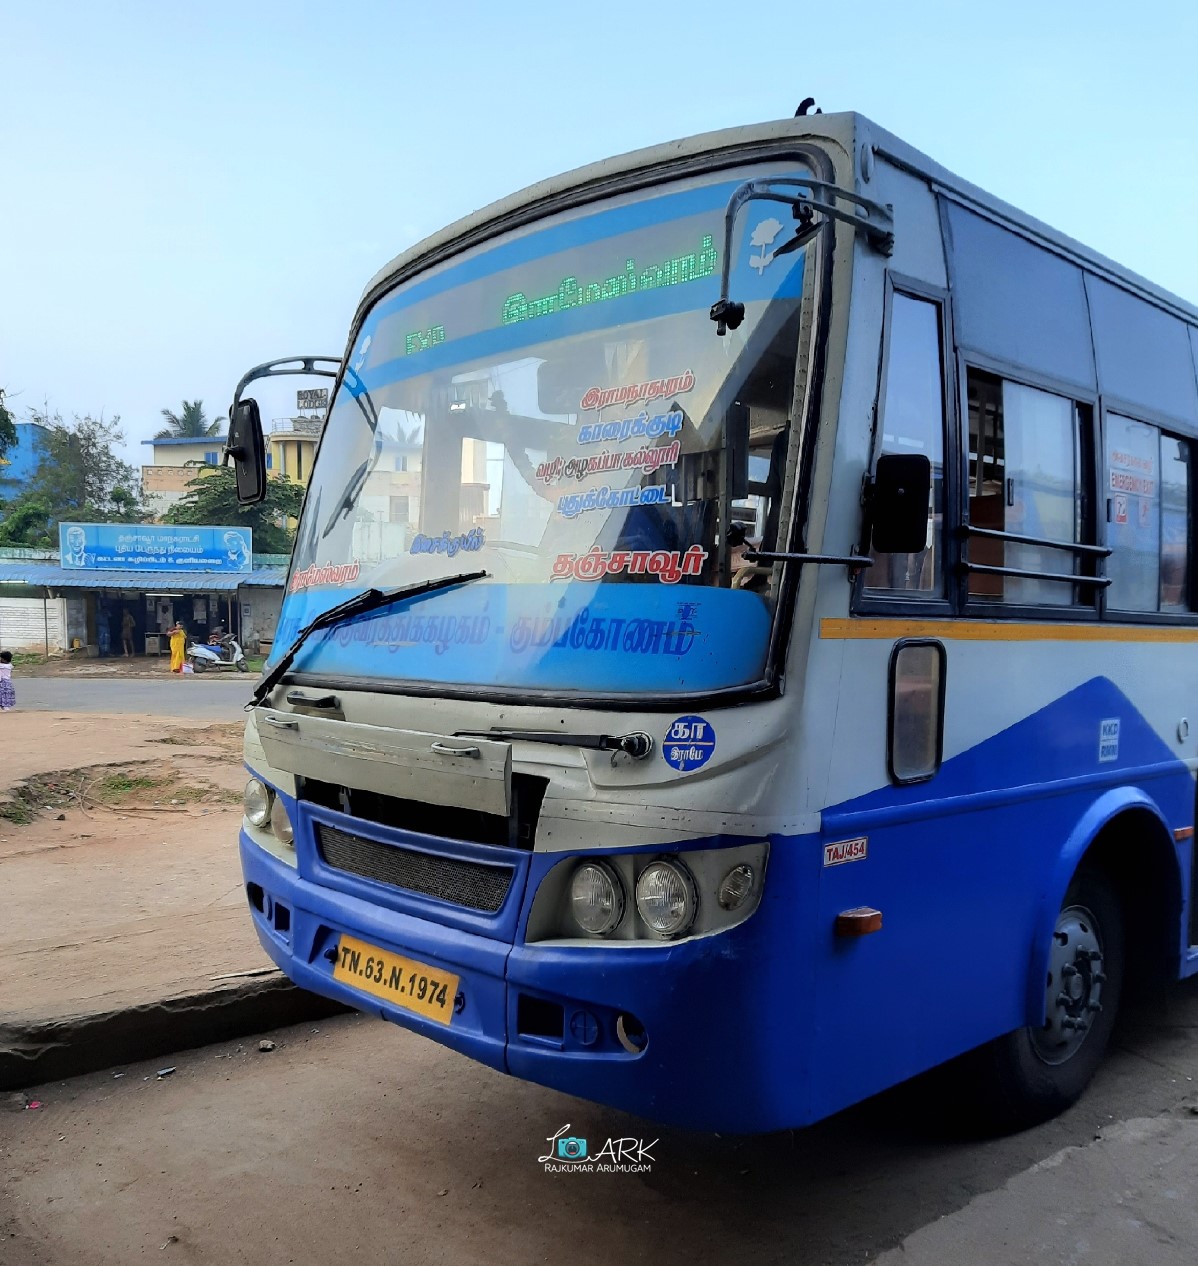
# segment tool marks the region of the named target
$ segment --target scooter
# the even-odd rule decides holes
[[[225,669],[234,668],[240,672],[248,672],[248,663],[240,645],[232,634],[224,634],[212,644],[194,643],[186,649],[186,659],[191,663],[194,672],[199,673],[212,669]]]

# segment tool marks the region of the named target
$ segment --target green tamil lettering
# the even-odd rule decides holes
[[[560,309],[565,310],[575,306],[579,303],[579,288],[577,279],[572,276],[563,279],[558,290],[558,303]]]
[[[405,335],[405,355],[412,355],[429,349],[445,341],[445,328],[441,325],[435,325],[426,331],[415,331]]]
[[[517,292],[506,299],[503,306],[502,323],[508,325],[525,320],[528,316],[528,302],[525,295],[521,292]]]
[[[638,271],[635,259],[626,258],[624,271],[597,282],[581,284],[576,276],[564,277],[554,292],[537,299],[529,300],[523,292],[516,292],[504,299],[501,324],[508,325],[584,305],[621,297],[638,291],[682,284],[712,275],[716,270],[719,257],[711,235],[703,235],[700,252],[681,255]]]

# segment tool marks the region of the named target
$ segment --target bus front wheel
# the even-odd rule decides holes
[[[1077,873],[1065,897],[1053,930],[1046,981],[1044,1024],[1021,1028],[976,1051],[977,1101],[983,1123],[1002,1131],[1021,1129],[1053,1117],[1076,1101],[1088,1085],[1104,1055],[1115,1021],[1122,990],[1124,970],[1124,933],[1121,907],[1104,873],[1085,867]]]

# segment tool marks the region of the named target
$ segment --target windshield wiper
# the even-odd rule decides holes
[[[652,753],[654,742],[652,736],[643,732],[634,732],[618,736],[599,734],[571,734],[562,732],[507,729],[496,728],[484,731],[457,731],[453,737],[474,737],[491,739],[516,740],[562,746],[569,746],[603,751],[624,752],[634,759],[644,759]]]
[[[340,623],[350,618],[406,598],[423,597],[444,589],[489,577],[490,573],[482,570],[418,583],[387,591],[371,588],[320,614],[304,627],[278,662],[256,687],[252,698],[244,710],[250,711],[259,706],[273,688],[282,678],[307,639],[314,632]]]

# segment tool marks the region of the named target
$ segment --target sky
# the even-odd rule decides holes
[[[863,0],[831,5],[642,0],[574,5],[536,0],[418,5],[362,0],[352,4],[211,0],[203,4],[0,0],[0,380],[19,419],[31,409],[121,417],[129,460],[140,466],[163,410],[199,398],[211,418],[225,414],[239,376],[256,362],[301,353],[341,355],[359,294],[383,263],[441,226],[541,178],[631,149],[726,126],[790,116],[807,95],[825,110],[858,109],[955,172],[1193,302],[1198,302],[1198,69],[1198,6],[1190,0],[1007,0],[1003,3]],[[292,412],[297,379],[258,393],[266,420]]]

